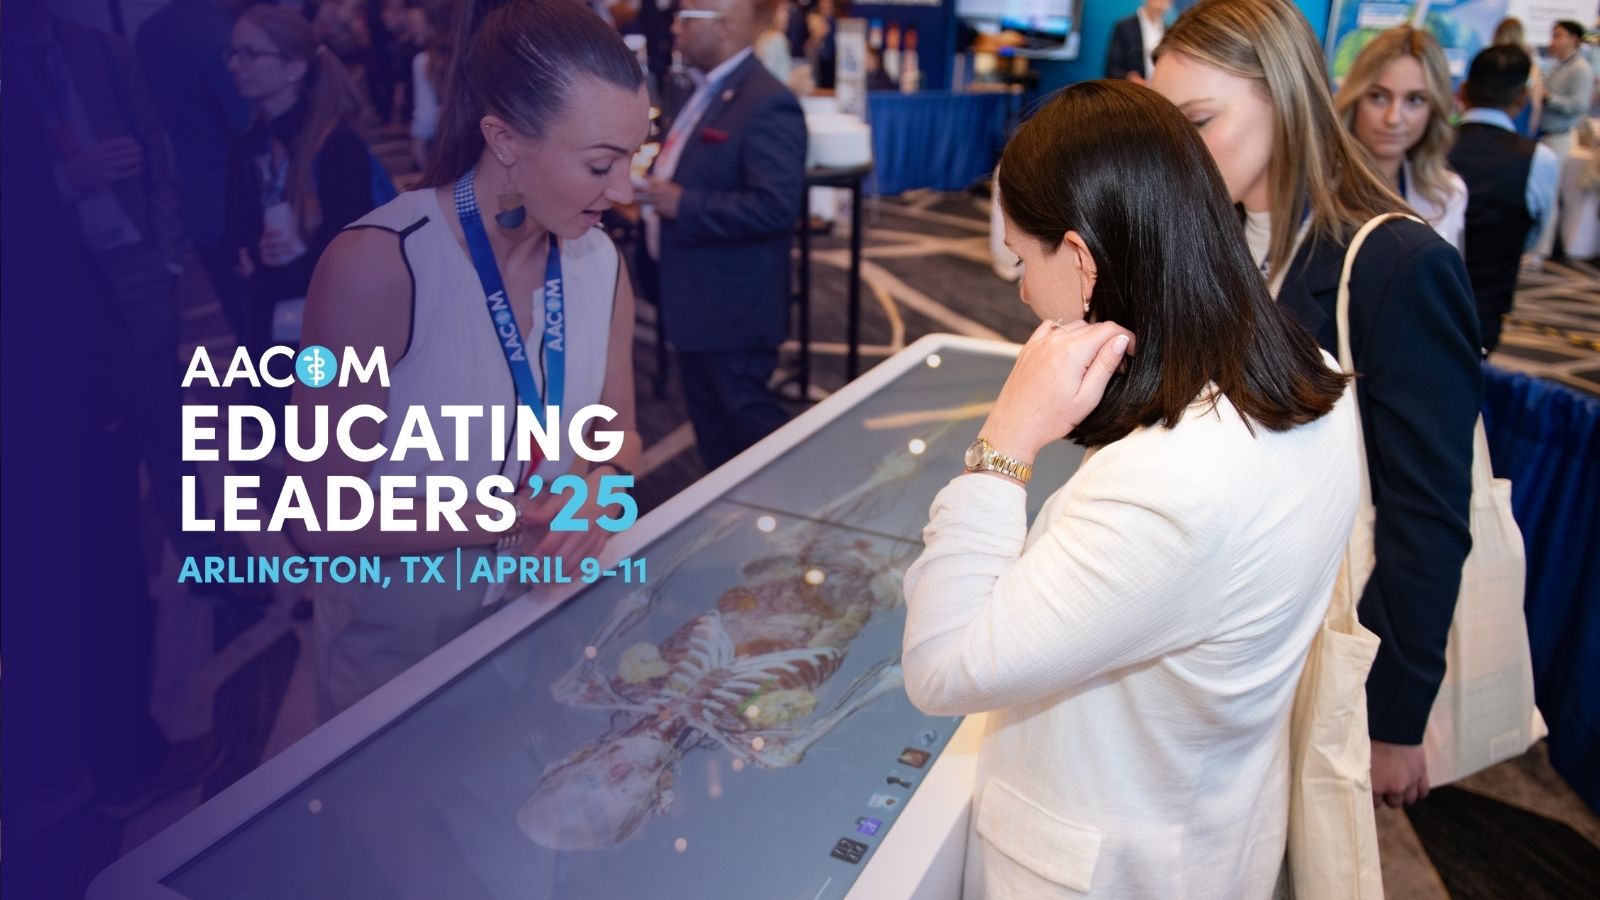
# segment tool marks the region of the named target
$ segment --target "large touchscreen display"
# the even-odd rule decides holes
[[[943,749],[960,719],[923,716],[905,698],[898,666],[903,625],[901,576],[920,551],[920,533],[932,495],[960,470],[961,453],[1010,368],[1008,357],[947,352],[913,368],[634,555],[648,560],[643,586],[610,578],[579,594],[165,880],[167,887],[196,900],[260,898],[517,898],[686,897],[843,898]],[[1079,452],[1062,444],[1041,457],[1039,479],[1053,489],[1075,465]]]

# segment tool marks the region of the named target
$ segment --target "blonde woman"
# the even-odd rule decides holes
[[[1467,196],[1466,183],[1449,168],[1446,156],[1455,136],[1449,118],[1453,103],[1447,63],[1436,39],[1428,33],[1405,25],[1383,32],[1365,46],[1354,62],[1334,101],[1345,125],[1370,155],[1379,172],[1413,209],[1459,251],[1462,247]]]
[[[1473,297],[1461,255],[1428,226],[1407,219],[1382,224],[1366,241],[1352,271],[1349,323],[1369,477],[1376,506],[1376,567],[1359,600],[1360,620],[1383,640],[1367,684],[1374,798],[1397,807],[1425,796],[1428,780],[1420,742],[1444,669],[1444,650],[1470,540],[1468,521],[1474,427],[1482,400],[1478,328]],[[1247,243],[1282,306],[1330,350],[1337,345],[1335,305],[1346,248],[1354,232],[1374,215],[1408,209],[1340,123],[1329,89],[1319,43],[1303,15],[1286,0],[1203,0],[1176,20],[1158,49],[1152,86],[1182,110],[1211,150],[1234,201],[1242,207]]]
[[[1523,22],[1514,17],[1504,18],[1497,26],[1493,37],[1492,46],[1509,45],[1523,50],[1535,64],[1531,66],[1527,85],[1529,102],[1524,111],[1526,116],[1520,115],[1514,117],[1518,132],[1529,138],[1536,138],[1542,116],[1544,96],[1542,71],[1537,63],[1538,56],[1526,38]]]

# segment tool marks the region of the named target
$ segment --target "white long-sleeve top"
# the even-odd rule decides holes
[[[1142,428],[1090,455],[1028,528],[1023,487],[982,473],[957,476],[934,500],[923,553],[904,578],[908,611],[903,662],[906,688],[917,707],[940,716],[989,712],[967,851],[966,896],[1014,899],[1067,897],[1255,898],[1271,896],[1284,854],[1289,786],[1288,718],[1294,691],[1311,640],[1323,618],[1356,508],[1360,460],[1355,406],[1349,390],[1329,415],[1288,432],[1249,431],[1229,401],[1195,405],[1175,428]]]

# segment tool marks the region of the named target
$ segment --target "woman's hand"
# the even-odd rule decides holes
[[[1133,333],[1112,322],[1060,324],[1053,320],[1042,323],[1026,342],[980,434],[1001,453],[1031,464],[1043,446],[1068,434],[1098,405],[1109,381],[1126,355],[1132,352]]]
[[[582,558],[599,555],[609,535],[596,521],[607,511],[595,503],[601,475],[615,473],[610,467],[585,475],[588,490],[585,502],[571,518],[577,521],[586,521],[590,524],[586,531],[553,531],[550,524],[571,499],[571,494],[551,491],[536,500],[523,498],[517,502],[523,525],[521,552],[526,555],[563,557],[574,568]]]
[[[1393,808],[1411,805],[1426,797],[1430,791],[1426,765],[1426,755],[1421,745],[1400,745],[1371,740],[1371,782],[1375,806],[1381,803]]]

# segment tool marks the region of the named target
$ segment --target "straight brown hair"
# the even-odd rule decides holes
[[[1231,402],[1247,422],[1278,432],[1315,420],[1333,409],[1348,379],[1327,366],[1313,338],[1281,312],[1251,258],[1221,175],[1197,132],[1175,106],[1150,89],[1117,79],[1080,83],[1061,91],[1021,128],[1006,146],[999,169],[1001,206],[1013,225],[1057,253],[1067,231],[1079,233],[1092,255],[1098,275],[1090,300],[1090,318],[1118,322],[1137,335],[1137,352],[1112,379],[1100,404],[1068,438],[1091,447],[1108,444],[1143,426],[1175,426],[1210,384]]]

